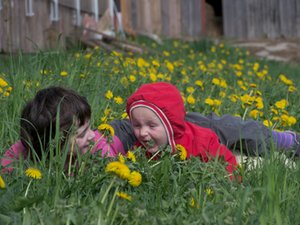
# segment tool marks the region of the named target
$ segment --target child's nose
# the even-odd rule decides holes
[[[144,137],[148,135],[148,131],[147,128],[144,127],[140,129],[140,136]]]
[[[93,130],[89,129],[89,133],[88,138],[89,141],[93,140],[95,138],[95,134]]]

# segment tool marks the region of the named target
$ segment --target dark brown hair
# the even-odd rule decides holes
[[[60,145],[63,146],[68,135],[75,122],[77,127],[81,126],[91,118],[91,108],[85,97],[82,96],[72,90],[60,87],[52,86],[38,91],[34,98],[26,104],[21,113],[20,132],[20,137],[23,144],[31,153],[30,157],[36,156],[41,157],[44,150],[49,147],[50,141],[54,139],[58,129],[60,133]],[[31,152],[33,149],[35,153]]]

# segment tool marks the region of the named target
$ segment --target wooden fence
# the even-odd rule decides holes
[[[0,0],[2,4],[2,8],[0,11],[0,51],[5,52],[34,52],[40,49],[42,50],[53,49],[59,47],[66,47],[66,36],[78,36],[76,27],[78,24],[75,0],[60,0],[56,11],[54,14],[55,1],[51,0]],[[107,0],[97,0],[98,9],[96,11],[94,1],[82,0],[80,2],[80,13],[81,17],[85,13],[93,14],[93,13],[98,12],[100,16],[107,9],[108,5]],[[27,4],[31,2],[31,6]]]
[[[39,49],[43,50],[52,49],[58,47],[66,47],[66,37],[78,37],[80,33],[77,28],[83,15],[87,13],[97,20],[102,16],[109,5],[109,0],[0,0],[0,52],[33,52]],[[209,31],[212,26],[211,19],[212,10],[208,10],[208,5],[205,0],[118,0],[121,9],[123,28],[129,33],[153,33],[163,37],[197,39],[204,37],[209,36]],[[270,38],[284,37],[289,38],[300,38],[300,0],[211,0],[216,4],[221,4],[222,12],[222,16],[221,29],[225,38],[243,39]],[[80,11],[78,11],[78,3],[80,6]]]
[[[125,30],[131,30],[140,32],[151,33],[166,37],[179,38],[191,38],[193,39],[201,37],[205,32],[205,0],[126,0],[121,2],[121,9],[123,22]]]
[[[250,39],[265,38],[279,38],[283,37],[288,38],[300,38],[300,0],[223,0],[223,20],[224,36],[228,38]]]

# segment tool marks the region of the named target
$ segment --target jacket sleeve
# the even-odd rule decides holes
[[[208,157],[210,156],[217,157],[220,159],[222,159],[223,158],[225,162],[227,162],[226,170],[230,173],[228,174],[232,174],[235,169],[236,171],[237,165],[237,163],[235,155],[224,145],[219,142],[217,135],[213,133],[209,142],[208,151]]]
[[[122,143],[123,147],[125,151],[126,152],[133,147],[135,143],[137,140],[133,132],[133,130],[130,121],[127,119],[123,119],[121,120],[113,120],[113,121],[109,123],[114,129],[115,133],[115,137],[116,135]]]
[[[126,154],[125,150],[124,149],[123,144],[118,137],[115,134],[111,141],[108,141],[106,137],[101,134],[98,130],[96,130],[94,131],[95,135],[94,142],[95,143],[91,151],[92,154],[94,154],[99,151],[101,151],[102,158],[103,157],[115,157],[120,153],[124,155]]]
[[[13,170],[12,165],[12,163],[18,161],[22,156],[25,160],[27,157],[27,153],[26,149],[22,143],[21,141],[18,141],[12,145],[9,149],[5,151],[4,155],[1,159],[1,165],[3,168],[1,173],[10,172]]]

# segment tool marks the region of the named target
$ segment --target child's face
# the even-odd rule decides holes
[[[90,127],[89,121],[88,120],[85,124],[78,128],[75,138],[75,142],[81,154],[85,154],[88,151],[90,147],[89,145],[93,140],[95,136],[94,132],[93,131]]]
[[[133,110],[131,114],[131,121],[134,133],[136,137],[139,141],[142,145],[143,144],[146,149],[151,152],[155,152],[157,151],[159,146],[164,146],[168,144],[168,139],[167,134],[163,125],[161,121],[157,115],[151,110],[145,107],[138,107],[134,109]]]

